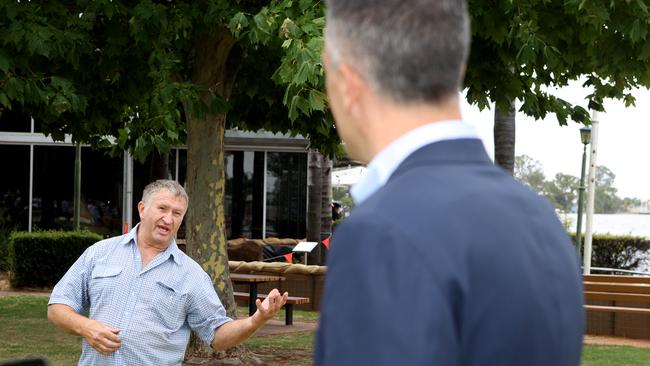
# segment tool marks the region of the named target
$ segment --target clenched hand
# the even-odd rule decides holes
[[[90,346],[91,346],[100,353],[104,355],[110,355],[121,346],[121,339],[118,334],[120,330],[115,328],[109,327],[95,320],[89,319],[82,334]]]

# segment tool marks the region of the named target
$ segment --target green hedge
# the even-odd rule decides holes
[[[605,235],[598,234],[592,236],[592,267],[614,268],[628,270],[636,270],[643,263],[643,259],[638,255],[650,250],[650,241],[643,237],[627,236]],[[572,234],[573,240],[575,244],[575,234]],[[584,246],[584,237],[582,237],[582,243]],[[581,249],[580,253],[584,253]]]
[[[85,231],[76,232],[72,231],[43,231],[41,232],[14,232],[10,239],[9,258],[11,265],[11,282],[13,287],[53,287],[84,251],[89,246],[102,239],[100,235]]]
[[[9,238],[12,230],[0,226],[0,272],[9,271]]]

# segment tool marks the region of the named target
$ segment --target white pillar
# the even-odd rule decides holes
[[[28,204],[28,232],[32,232],[33,220],[32,222],[33,210],[33,192],[34,170],[34,144],[30,144],[29,167],[29,181]]]
[[[124,151],[123,178],[123,188],[122,223],[122,232],[124,233],[132,228],[132,215],[133,193],[133,161],[131,156],[128,151]]]
[[[586,222],[585,231],[585,237],[583,257],[583,274],[587,275],[590,274],[591,268],[592,246],[592,228],[594,208],[597,159],[598,129],[600,117],[600,113],[596,111],[592,111],[591,142],[590,146],[591,150],[590,155],[590,162],[587,186]]]

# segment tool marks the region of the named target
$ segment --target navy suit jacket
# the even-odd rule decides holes
[[[337,228],[332,240],[315,352],[315,365],[403,365],[578,366],[580,361],[584,323],[582,284],[575,250],[550,204],[519,183],[490,161],[479,139],[459,139],[430,144],[413,153],[398,168],[382,188],[353,210],[352,214]]]

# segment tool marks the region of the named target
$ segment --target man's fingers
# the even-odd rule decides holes
[[[121,340],[120,336],[115,333],[111,331],[112,332],[109,332],[105,333],[105,338],[110,341],[119,343]],[[118,331],[119,333],[119,330]]]
[[[120,347],[121,343],[120,341],[114,341],[110,340],[107,338],[103,343],[104,346],[112,350],[115,350]]]
[[[114,349],[112,349],[104,345],[100,344],[95,347],[94,348],[100,353],[107,356],[114,352]]]

